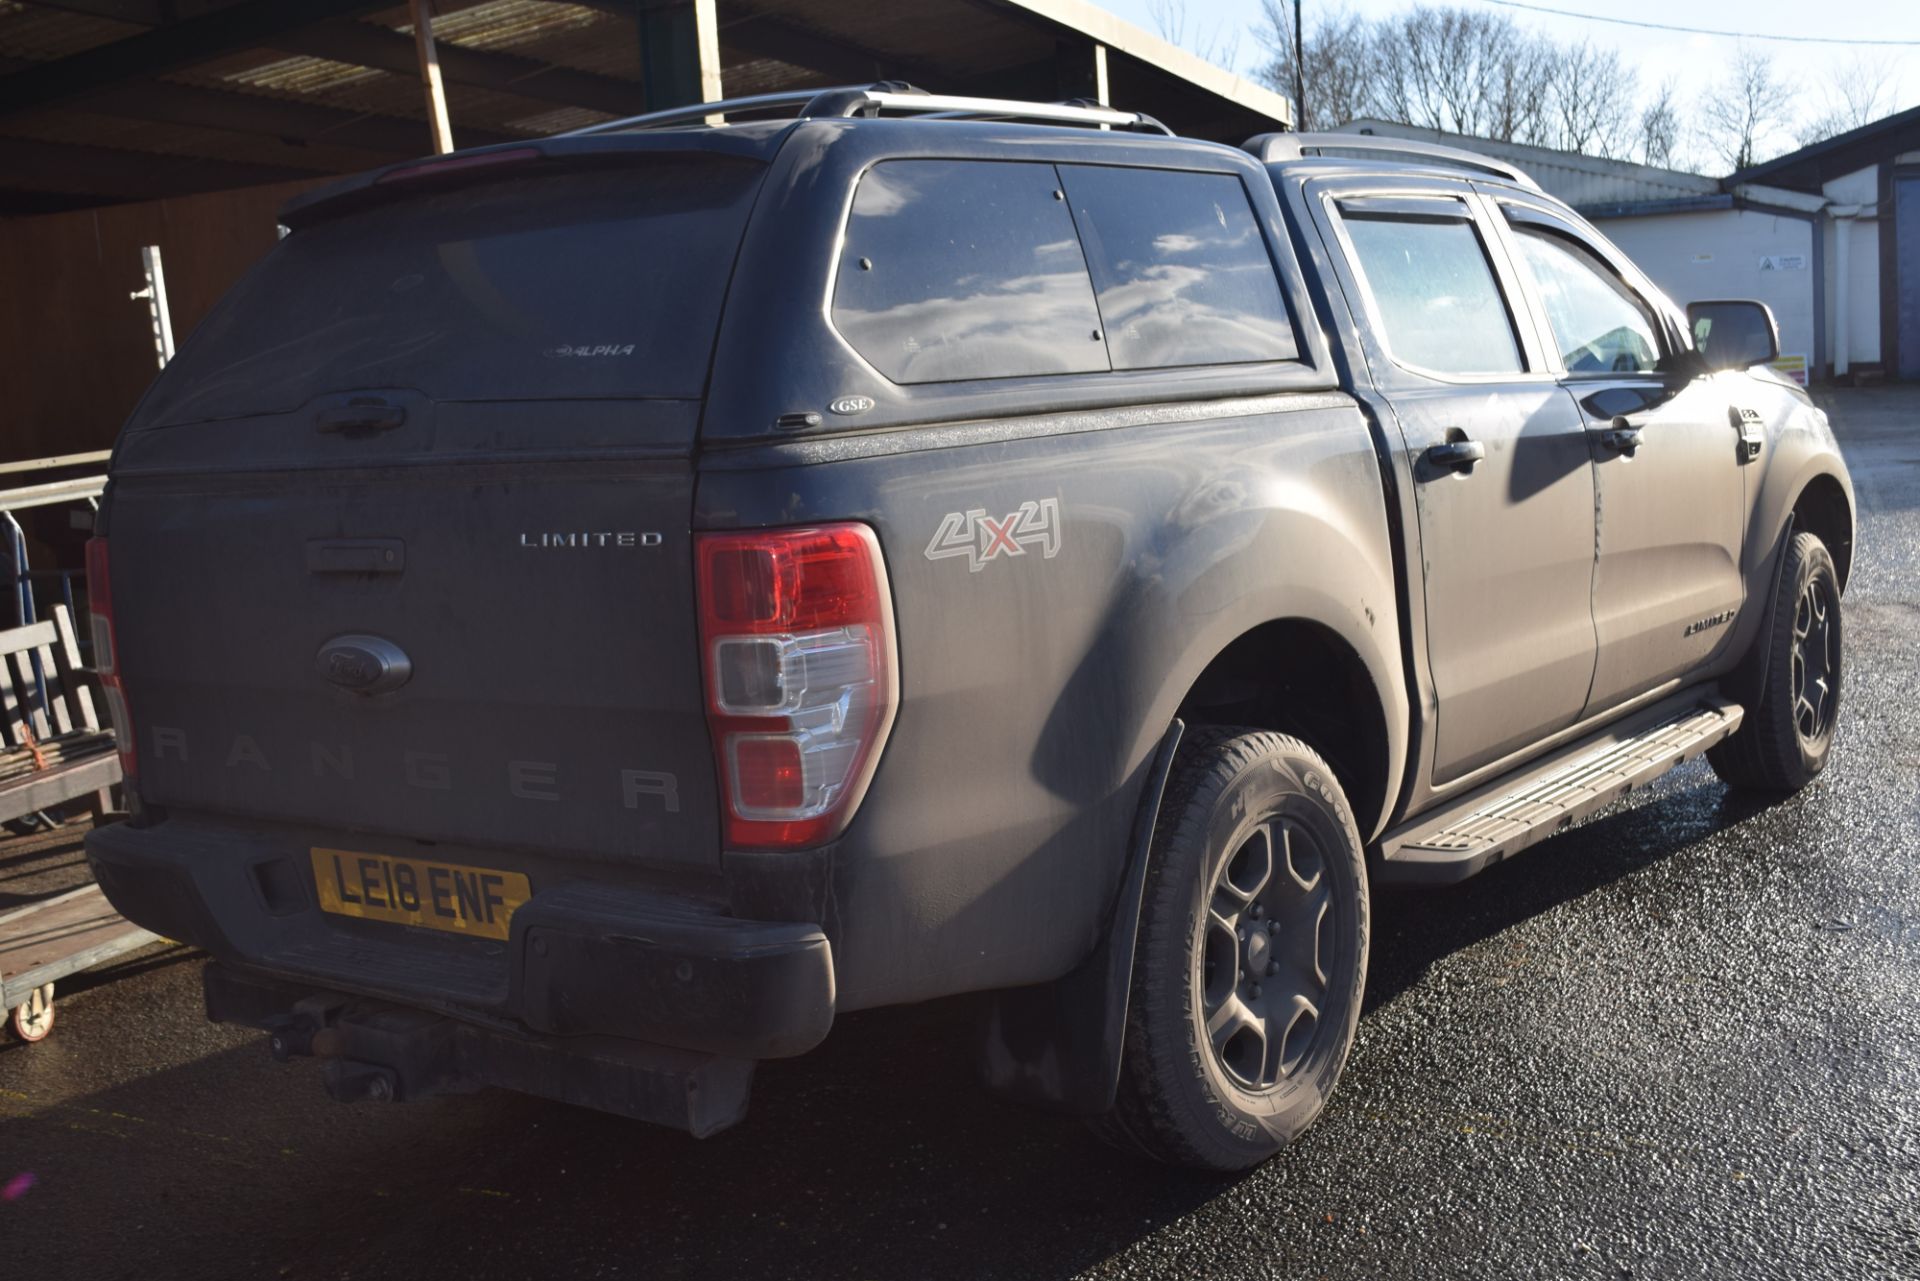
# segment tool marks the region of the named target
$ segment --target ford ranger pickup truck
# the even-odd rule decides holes
[[[1786,793],[1822,771],[1838,717],[1854,496],[1824,413],[1769,367],[1778,339],[1760,304],[1709,299],[1681,311],[1589,224],[1517,171],[1472,154],[1348,135],[1265,135],[1238,149],[1173,136],[1148,117],[1095,105],[944,98],[893,84],[717,103],[395,166],[293,199],[281,242],[194,332],[125,425],[88,564],[95,642],[134,809],[87,844],[111,903],[139,925],[205,950],[208,1016],[265,1029],[274,1056],[317,1055],[336,1098],[394,1100],[494,1084],[709,1135],[742,1117],[757,1061],[807,1053],[847,1012],[973,993],[982,1077],[1003,1095],[1085,1116],[1116,1143],[1189,1167],[1250,1167],[1301,1133],[1324,1107],[1353,1042],[1367,971],[1370,884],[1454,882],[1524,850],[1678,763],[1705,755],[1728,785]]]

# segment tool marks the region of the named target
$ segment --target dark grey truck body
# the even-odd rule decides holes
[[[136,817],[88,838],[101,886],[131,920],[210,951],[209,1011],[273,1030],[276,1051],[325,1053],[342,1097],[416,1094],[462,1081],[492,1081],[706,1132],[738,1118],[753,1060],[805,1052],[851,1009],[993,992],[984,1023],[988,1077],[1012,1093],[1090,1111],[1110,1098],[1147,835],[1178,726],[1206,720],[1287,729],[1317,746],[1339,773],[1381,875],[1447,880],[1489,860],[1395,860],[1424,819],[1498,790],[1559,751],[1740,681],[1789,520],[1819,521],[1843,564],[1852,495],[1824,420],[1797,389],[1757,373],[1611,379],[1651,419],[1639,458],[1590,456],[1590,385],[1570,387],[1508,260],[1499,203],[1592,232],[1531,188],[1430,167],[1325,159],[1264,167],[1239,150],[1125,133],[959,121],[808,120],[528,144],[520,162],[391,193],[370,178],[295,203],[288,240],[194,335],[122,434],[104,513],[120,664],[138,755]],[[1169,368],[895,382],[849,342],[832,314],[850,209],[862,177],[895,160],[1085,167],[1206,174],[1244,194],[1292,327],[1289,358]],[[897,649],[898,709],[851,823],[829,843],[798,852],[729,849],[702,690],[692,545],[694,532],[846,522],[870,526],[883,550]],[[1528,374],[1447,380],[1395,363],[1343,250],[1342,198],[1460,200],[1511,298]],[[309,851],[336,849],[524,873],[533,888],[504,941],[468,938],[321,912]],[[411,660],[406,684],[368,697],[316,675],[315,652],[343,634],[387,638]],[[1425,475],[1425,451],[1464,426],[1490,446],[1474,475]],[[1624,261],[1609,260],[1654,303],[1677,351],[1686,326]],[[1745,455],[1739,410],[1756,411],[1763,448]],[[977,532],[1023,513],[1020,542]]]

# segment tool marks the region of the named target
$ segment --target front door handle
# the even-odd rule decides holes
[[[1600,444],[1609,451],[1632,458],[1643,441],[1641,429],[1630,425],[1625,417],[1615,417],[1607,429],[1602,430],[1599,434]]]
[[[1439,470],[1470,473],[1475,464],[1486,459],[1486,448],[1483,442],[1461,439],[1433,445],[1425,451],[1425,459],[1429,465]]]

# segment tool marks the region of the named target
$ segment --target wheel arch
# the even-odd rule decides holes
[[[1768,537],[1749,548],[1749,600],[1758,599],[1759,609],[1751,610],[1738,660],[1722,681],[1728,695],[1748,707],[1761,694],[1768,668],[1767,639],[1770,635],[1780,577],[1786,562],[1785,549],[1793,533],[1804,531],[1819,537],[1833,559],[1843,594],[1848,583],[1854,550],[1855,512],[1851,486],[1839,461],[1817,457],[1795,477],[1791,486],[1783,486],[1765,510],[1778,513],[1758,524]]]
[[[1833,559],[1842,592],[1848,585],[1854,549],[1855,515],[1850,495],[1834,473],[1819,470],[1802,484],[1790,510],[1793,529],[1806,531],[1820,537]]]
[[[1239,726],[1288,734],[1309,744],[1325,757],[1346,794],[1363,833],[1372,839],[1400,783],[1386,703],[1376,683],[1376,675],[1354,644],[1333,627],[1312,617],[1292,616],[1265,621],[1239,634],[1213,654],[1182,694],[1176,714],[1187,726]]]

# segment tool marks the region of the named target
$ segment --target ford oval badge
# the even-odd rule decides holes
[[[411,660],[396,644],[381,637],[359,634],[337,636],[324,644],[315,656],[318,673],[328,681],[358,694],[367,695],[389,691],[405,684],[411,675]]]
[[[872,398],[862,395],[846,395],[833,400],[828,407],[831,412],[837,415],[850,416],[864,413],[874,408],[875,402]]]

